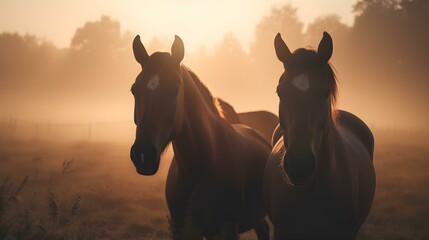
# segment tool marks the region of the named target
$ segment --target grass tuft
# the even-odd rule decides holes
[[[80,196],[75,197],[73,201],[69,201],[58,198],[56,189],[63,180],[64,176],[73,172],[72,167],[73,160],[68,161],[64,161],[59,175],[51,171],[48,185],[45,185],[46,202],[39,203],[37,200],[40,191],[32,189],[29,194],[25,195],[24,187],[30,183],[29,177],[27,175],[20,184],[15,187],[10,178],[6,178],[0,186],[0,239],[15,240],[27,239],[64,240],[75,240],[79,239],[86,240],[91,240],[96,238],[92,230],[81,224],[79,213],[81,209],[82,199]],[[20,201],[21,194],[23,199],[28,201]],[[37,170],[35,180],[39,174]]]

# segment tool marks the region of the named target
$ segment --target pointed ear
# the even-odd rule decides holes
[[[148,60],[149,56],[142,43],[138,34],[134,39],[133,42],[133,50],[134,56],[137,62],[141,64],[143,68],[143,66],[146,62]]]
[[[333,42],[331,37],[327,32],[323,32],[323,37],[319,44],[318,49],[317,55],[318,55],[320,59],[324,62],[328,62],[332,55],[333,49]]]
[[[290,58],[292,54],[291,52],[283,40],[280,33],[277,33],[277,34],[274,41],[274,45],[276,53],[278,59],[285,64],[287,64],[287,63]]]
[[[175,39],[173,44],[171,48],[171,55],[174,61],[179,65],[183,59],[185,50],[184,49],[184,45],[182,40],[179,36],[175,35]]]

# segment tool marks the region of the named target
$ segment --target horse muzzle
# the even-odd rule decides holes
[[[130,153],[130,157],[135,166],[136,170],[139,174],[148,176],[153,175],[157,172],[159,167],[160,161],[160,157],[155,146],[151,145],[147,145],[139,146],[135,143],[134,143],[131,148]]]
[[[287,153],[284,158],[284,169],[288,177],[291,184],[295,186],[304,186],[310,184],[316,169],[316,161],[314,156],[312,155],[300,157],[296,156],[289,156]]]

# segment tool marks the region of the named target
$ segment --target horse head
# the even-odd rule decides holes
[[[183,97],[181,74],[181,62],[184,56],[184,46],[180,37],[176,36],[171,49],[171,53],[161,52],[156,52],[149,56],[137,34],[133,42],[133,50],[135,59],[141,65],[142,70],[138,75],[131,89],[135,101],[134,116],[134,121],[136,125],[136,136],[135,141],[131,148],[130,155],[138,173],[144,175],[152,175],[156,173],[159,167],[161,154],[171,140],[175,138],[180,131],[183,121],[183,109],[181,109]]]
[[[279,108],[279,118],[281,127],[285,130],[284,137],[285,145],[287,149],[283,161],[283,166],[291,184],[296,185],[305,185],[310,184],[316,171],[322,138],[332,122],[335,115],[333,105],[335,103],[337,88],[335,75],[329,63],[333,48],[332,40],[329,34],[324,32],[323,37],[319,44],[317,52],[311,49],[298,49],[292,53],[287,46],[279,33],[275,38],[275,49],[278,59],[283,63],[285,71],[281,76],[277,88],[277,93],[280,99]]]

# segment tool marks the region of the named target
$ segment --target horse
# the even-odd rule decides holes
[[[230,123],[235,124],[241,124],[246,125],[255,130],[260,132],[264,137],[267,141],[271,142],[273,133],[277,126],[279,122],[278,117],[274,114],[270,112],[266,111],[257,111],[243,112],[237,113],[232,105],[222,99],[218,98],[219,106],[220,104],[225,119],[227,119]]]
[[[292,53],[278,33],[274,42],[277,58],[283,63],[285,71],[281,76],[277,88],[279,99],[279,118],[280,124],[273,136],[274,146],[267,163],[264,175],[264,199],[268,215],[274,226],[275,239],[354,239],[369,213],[374,198],[376,181],[373,163],[374,139],[369,127],[360,119],[351,113],[337,110],[335,106],[337,98],[337,79],[329,60],[332,56],[333,44],[331,36],[325,31],[317,50],[299,48]]]
[[[134,56],[142,68],[131,88],[135,100],[134,119],[136,126],[136,137],[130,151],[130,156],[138,174],[150,176],[157,172],[160,161],[160,156],[171,141],[174,154],[167,176],[165,194],[170,216],[170,225],[174,239],[220,239],[238,239],[238,234],[254,228],[259,239],[269,239],[269,229],[265,219],[266,213],[263,202],[262,189],[263,170],[271,150],[270,143],[258,133],[245,125],[232,125],[222,117],[216,99],[193,71],[181,63],[184,57],[184,44],[180,37],[176,36],[171,48],[171,54],[166,52],[156,52],[149,56],[137,34],[132,44]]]

